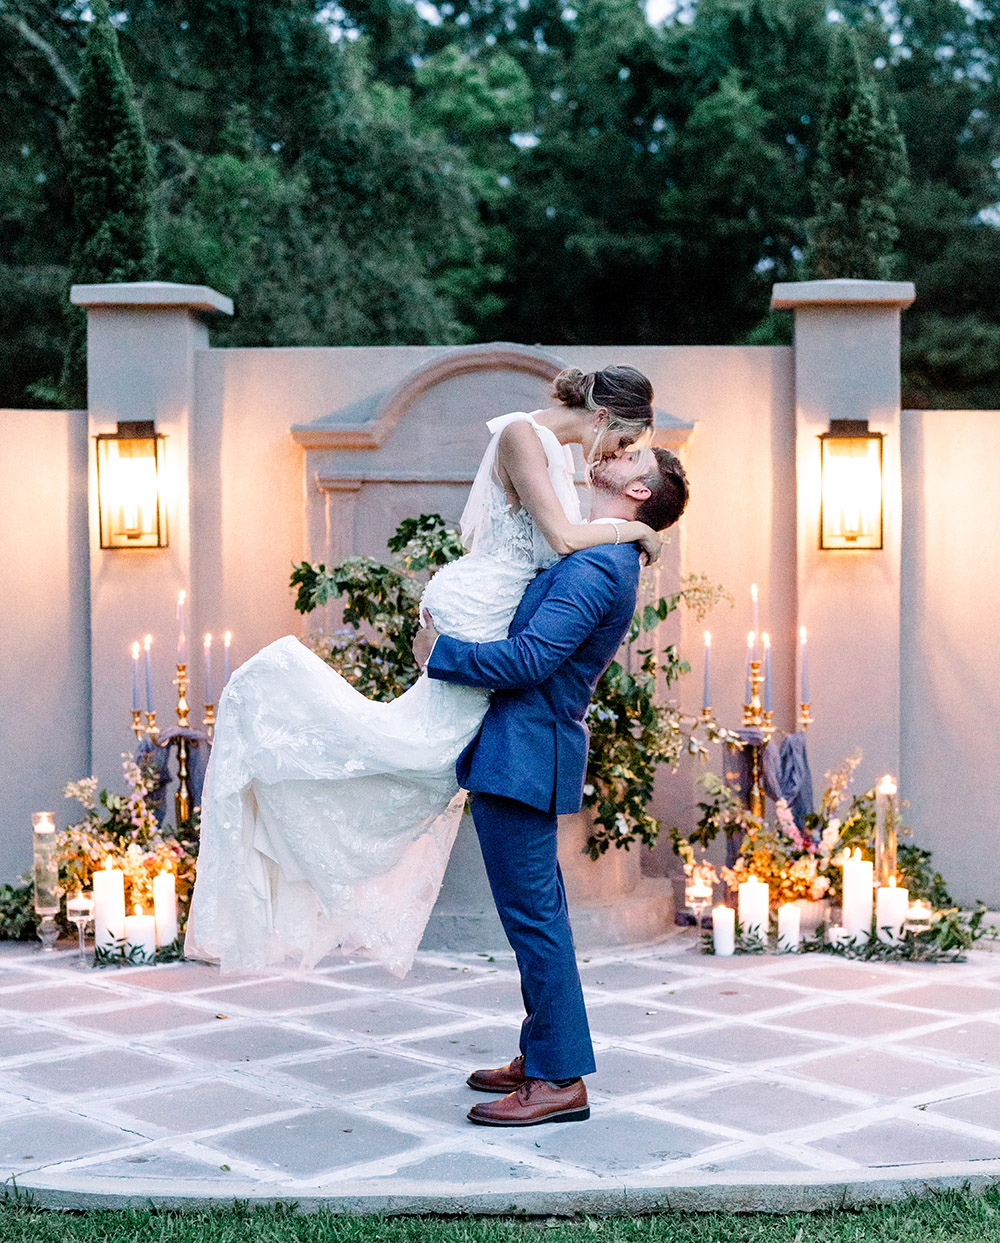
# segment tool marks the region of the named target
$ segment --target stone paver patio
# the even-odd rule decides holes
[[[590,1122],[510,1131],[472,1127],[464,1114],[479,1097],[463,1084],[472,1067],[501,1064],[515,1052],[520,1000],[511,956],[422,954],[404,982],[364,963],[338,963],[308,976],[231,977],[198,963],[102,971],[76,969],[70,949],[44,956],[35,946],[0,944],[0,1177],[46,1205],[192,1204],[212,1199],[281,1200],[345,1211],[601,1212],[657,1207],[806,1208],[891,1198],[924,1189],[1000,1182],[1000,954],[976,950],[966,964],[873,966],[817,956],[714,959],[696,953],[693,932],[679,933],[661,944],[594,955],[580,962],[598,1054]]]

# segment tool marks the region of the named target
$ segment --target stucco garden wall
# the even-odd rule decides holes
[[[401,518],[433,510],[456,522],[495,414],[547,404],[550,378],[561,367],[631,363],[649,374],[656,392],[658,440],[680,451],[692,482],[692,502],[648,591],[670,591],[684,573],[704,573],[736,598],[703,623],[684,613],[664,629],[695,668],[678,692],[686,709],[700,707],[703,627],[713,631],[713,706],[723,722],[739,724],[751,581],[761,587],[761,624],[773,635],[775,724],[792,730],[797,713],[795,636],[800,623],[809,626],[813,716],[809,748],[818,793],[824,771],[859,746],[866,752],[859,785],[896,770],[914,823],[960,897],[1000,904],[1000,870],[992,844],[1000,755],[991,725],[1000,710],[1000,663],[991,626],[1000,598],[995,554],[1000,520],[990,468],[1000,449],[1000,413],[898,411],[898,322],[911,287],[828,281],[819,287],[781,286],[799,321],[795,348],[516,346],[216,350],[208,347],[205,318],[228,305],[211,291],[162,286],[104,287],[80,295],[91,310],[91,412],[0,411],[0,439],[3,677],[0,717],[0,879],[14,878],[29,862],[31,811],[50,807],[65,824],[62,782],[93,770],[103,784],[118,786],[121,751],[130,749],[128,644],[147,630],[155,633],[155,697],[161,712],[171,703],[176,590],[188,588],[194,716],[203,702],[197,641],[205,630],[233,630],[236,663],[273,638],[330,620],[296,615],[287,579],[293,562],[307,557],[333,561],[354,551],[378,555]],[[167,434],[169,550],[103,553],[97,546],[92,436],[123,418],[151,418]],[[832,417],[862,417],[886,433],[886,550],[831,555],[816,550],[818,434]],[[695,765],[660,780],[655,807],[669,825],[693,822]],[[670,866],[662,847],[644,862],[654,873]]]

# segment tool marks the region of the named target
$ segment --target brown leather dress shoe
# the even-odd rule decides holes
[[[525,1080],[523,1055],[518,1055],[506,1066],[494,1069],[482,1069],[474,1071],[467,1079],[468,1086],[480,1091],[506,1094],[517,1089]]]
[[[582,1078],[564,1087],[557,1087],[545,1080],[528,1077],[516,1090],[496,1101],[478,1103],[468,1112],[468,1119],[473,1123],[491,1126],[530,1126],[552,1122],[584,1121],[590,1117],[586,1088]]]

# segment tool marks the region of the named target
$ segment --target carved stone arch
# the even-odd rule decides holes
[[[550,382],[562,370],[563,362],[538,348],[504,342],[457,347],[442,354],[416,368],[374,405],[369,418],[363,423],[347,423],[326,418],[307,425],[292,426],[292,437],[306,449],[377,449],[381,447],[407,411],[422,394],[451,378],[475,372],[521,372]]]

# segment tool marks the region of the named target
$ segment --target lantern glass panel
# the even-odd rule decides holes
[[[127,436],[120,434],[97,437],[101,548],[156,548],[168,545],[160,487],[160,461],[162,438],[154,433],[142,436]]]
[[[820,548],[825,549],[881,549],[883,545],[882,519],[882,438],[878,434],[854,437],[828,435],[821,437],[822,455],[822,511]]]

